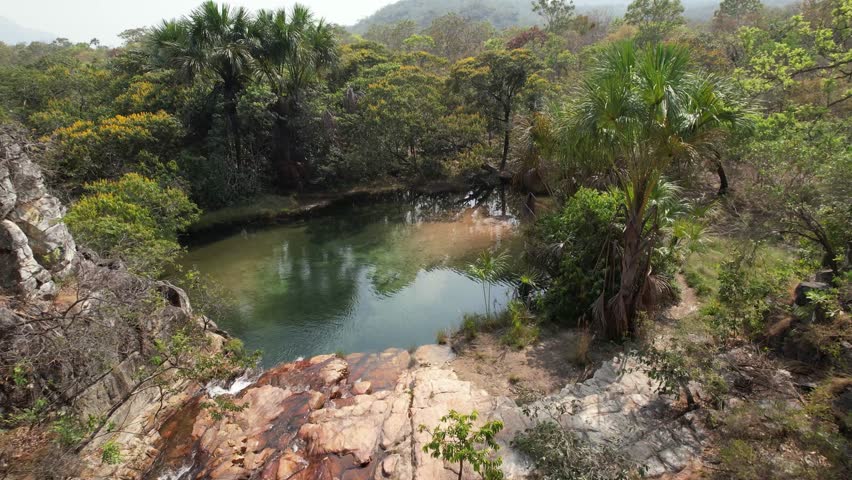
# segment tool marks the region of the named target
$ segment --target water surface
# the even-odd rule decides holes
[[[236,305],[232,313],[216,320],[221,327],[243,340],[248,348],[263,350],[265,366],[322,353],[378,351],[390,347],[404,348],[434,342],[438,331],[458,327],[465,313],[485,311],[481,284],[465,275],[464,268],[483,248],[513,249],[513,230],[518,221],[500,195],[451,195],[421,196],[406,194],[375,200],[363,200],[331,209],[320,216],[295,223],[240,233],[191,249],[182,261],[219,282]],[[506,304],[513,289],[507,283],[492,286],[492,295],[498,307]]]

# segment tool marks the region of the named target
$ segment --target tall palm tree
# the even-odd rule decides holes
[[[636,333],[636,319],[649,285],[648,278],[651,271],[651,255],[660,230],[658,206],[653,200],[654,191],[659,191],[662,175],[673,162],[697,161],[725,129],[749,127],[745,115],[746,107],[735,93],[732,84],[720,78],[691,69],[687,50],[679,46],[657,45],[639,51],[633,42],[623,42],[612,46],[602,54],[596,66],[579,90],[576,101],[557,113],[554,123],[554,141],[543,143],[568,163],[593,162],[596,166],[614,172],[624,196],[625,223],[618,250],[620,254],[620,280],[609,299],[601,299],[596,310],[607,335],[613,339]]]
[[[274,11],[260,10],[252,27],[252,34],[255,39],[253,54],[257,60],[259,69],[276,96],[276,101],[268,107],[275,117],[273,154],[274,160],[279,169],[283,186],[301,186],[302,174],[299,166],[303,160],[292,119],[297,116],[306,90],[319,81],[323,75],[337,60],[338,54],[333,28],[322,19],[316,20],[307,7],[297,4],[288,12],[282,8]]]
[[[237,109],[239,96],[244,89],[254,70],[254,61],[251,54],[251,39],[249,33],[251,22],[250,14],[243,8],[233,8],[226,4],[219,5],[211,0],[206,2],[191,12],[188,17],[164,22],[149,33],[147,40],[150,60],[153,67],[175,69],[186,81],[194,81],[200,78],[211,78],[214,83],[214,94],[222,93],[229,137],[232,141],[232,151],[237,164],[242,164],[242,151],[240,125]]]

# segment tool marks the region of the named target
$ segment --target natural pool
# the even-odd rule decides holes
[[[264,366],[322,353],[375,351],[390,347],[406,348],[434,342],[438,330],[457,328],[466,312],[485,312],[481,284],[465,275],[464,269],[481,251],[488,248],[516,250],[513,231],[519,221],[512,200],[496,191],[482,194],[420,195],[408,193],[354,201],[328,209],[318,216],[290,224],[245,231],[190,249],[181,263],[196,268],[223,287],[235,305],[231,313],[215,320],[221,327],[244,341],[248,348],[264,351]],[[492,286],[492,295],[499,308],[507,303],[514,289],[507,283]]]

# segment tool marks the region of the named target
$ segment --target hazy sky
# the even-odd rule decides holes
[[[165,18],[173,18],[186,14],[203,0],[0,0],[0,15],[28,28],[45,31],[77,42],[98,38],[103,44],[116,45],[121,42],[116,35],[125,29],[153,25]],[[299,0],[301,4],[308,5],[319,16],[325,17],[328,21],[348,25],[372,13],[382,6],[391,3],[395,0]],[[281,0],[232,0],[221,2],[247,7],[251,9],[289,7],[296,2]]]

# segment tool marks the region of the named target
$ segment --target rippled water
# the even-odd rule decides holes
[[[264,350],[264,366],[322,353],[375,351],[390,347],[404,348],[434,342],[438,330],[458,327],[465,312],[484,312],[481,285],[464,274],[464,267],[483,249],[493,247],[513,249],[513,230],[519,221],[497,193],[476,199],[458,195],[418,196],[409,194],[362,201],[334,208],[320,216],[289,225],[242,232],[190,250],[182,262],[187,266],[193,266],[222,285],[235,302],[235,312],[217,320],[220,326],[243,340],[248,348]],[[491,292],[498,306],[506,305],[512,290],[508,284],[495,285]]]

